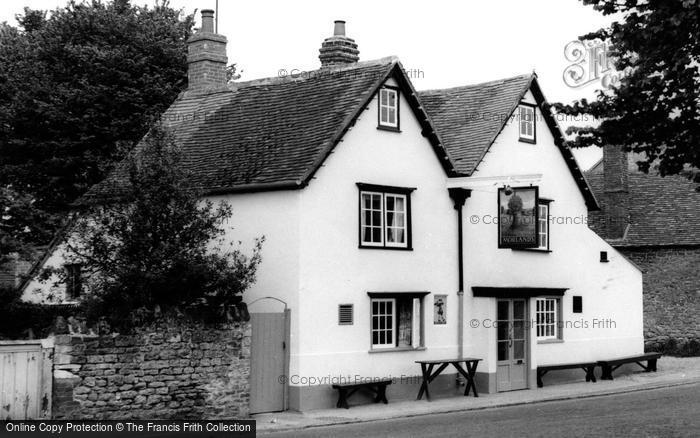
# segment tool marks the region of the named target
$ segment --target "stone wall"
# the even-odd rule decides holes
[[[129,335],[58,335],[55,340],[53,406],[53,417],[57,419],[219,419],[248,417],[249,399],[250,347],[251,328],[249,323],[226,324],[215,327],[191,323],[161,322],[138,330]]]
[[[700,356],[700,248],[690,249],[678,248],[656,249],[628,249],[620,248],[623,253],[644,270],[644,298],[645,344],[647,350],[682,356]]]

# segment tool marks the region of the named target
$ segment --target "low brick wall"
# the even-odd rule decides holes
[[[190,323],[161,322],[138,330],[134,334],[94,336],[80,335],[58,335],[55,340],[53,405],[53,417],[57,419],[219,419],[248,417],[249,399],[250,347],[250,323],[237,323],[212,327]]]
[[[666,248],[668,249],[622,249],[623,253],[641,267],[644,271],[644,308],[645,342],[646,349],[681,356],[700,356],[700,249]]]

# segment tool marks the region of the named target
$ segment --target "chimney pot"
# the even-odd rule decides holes
[[[345,21],[341,20],[336,20],[334,23],[334,36],[345,36]]]
[[[214,33],[214,10],[209,9],[205,9],[201,11],[202,22],[201,31],[202,32]]]

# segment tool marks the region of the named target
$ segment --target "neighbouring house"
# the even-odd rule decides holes
[[[0,263],[0,289],[16,289],[21,286],[22,282],[32,265],[32,263],[23,259],[17,253],[13,253],[8,256],[4,263]]]
[[[591,213],[590,226],[619,251],[639,266],[644,271],[644,314],[646,347],[651,350],[683,355],[700,355],[700,253],[700,192],[696,191],[697,185],[684,176],[661,177],[653,167],[648,174],[639,171],[636,162],[641,158],[637,155],[624,153],[618,146],[608,145],[603,148],[604,158],[587,172],[587,177],[602,209]]]
[[[535,388],[537,366],[616,357],[643,352],[642,273],[586,225],[587,213],[599,206],[561,133],[534,74],[463,87],[417,92],[396,57],[360,62],[357,44],[345,35],[345,22],[335,22],[334,35],[321,43],[321,68],[295,77],[273,78],[226,84],[226,38],[213,32],[213,11],[202,11],[203,27],[189,42],[189,87],[162,116],[191,165],[194,181],[212,201],[228,201],[234,208],[227,239],[246,244],[263,234],[266,238],[256,284],[244,295],[253,316],[251,412],[329,407],[337,402],[332,383],[387,377],[395,379],[389,390],[390,399],[414,399],[418,391],[420,368],[414,361],[468,356],[481,358],[476,377],[479,390],[490,392]],[[118,197],[125,178],[117,172],[90,190],[81,202],[98,204]],[[458,373],[447,370],[431,386],[431,393],[456,394]],[[42,285],[34,281],[23,290],[27,299],[40,299]],[[59,247],[46,263],[64,264]]]

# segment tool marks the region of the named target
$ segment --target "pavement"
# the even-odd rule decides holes
[[[303,429],[313,427],[365,422],[388,419],[493,408],[563,400],[567,400],[685,385],[700,382],[700,357],[680,358],[663,356],[657,364],[658,372],[647,373],[642,370],[624,374],[616,374],[613,381],[598,380],[596,383],[580,382],[547,385],[546,379],[544,388],[491,394],[480,394],[478,398],[461,396],[442,398],[436,398],[431,401],[419,400],[392,401],[389,394],[389,404],[369,404],[353,406],[349,409],[323,409],[304,412],[288,411],[253,415],[252,419],[256,420],[258,433]]]

